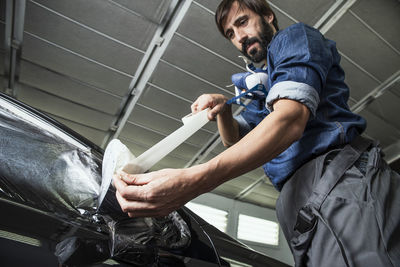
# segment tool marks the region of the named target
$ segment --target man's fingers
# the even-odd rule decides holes
[[[220,113],[222,109],[222,105],[220,104],[221,105],[217,105],[212,108],[208,113],[208,119],[210,120],[214,120],[216,116]]]
[[[148,176],[144,174],[128,174],[122,171],[121,171],[116,174],[116,177],[122,180],[126,183],[130,185],[142,185],[146,184],[150,182],[150,178],[148,178]]]
[[[213,103],[213,98],[208,94],[204,94],[197,98],[197,99],[191,106],[192,113],[196,113],[210,107],[212,107]]]
[[[198,105],[197,101],[195,102],[191,105],[191,111],[192,113],[196,113],[198,110]]]
[[[147,202],[135,201],[125,199],[117,190],[116,195],[117,199],[120,206],[123,212],[127,213],[131,217],[154,217],[163,216],[169,214],[172,210],[165,208],[156,206],[156,204],[151,203]]]
[[[215,111],[211,110],[209,110],[207,116],[207,118],[211,121],[215,120],[215,118],[217,114]]]
[[[152,210],[156,208],[154,205],[154,204],[144,201],[142,201],[130,200],[125,197],[118,191],[117,190],[116,195],[117,199],[121,207],[121,208],[124,212],[128,212],[145,211],[147,212]]]
[[[145,187],[141,186],[132,185],[128,185],[124,180],[120,179],[114,179],[114,185],[117,190],[117,193],[125,199],[128,200],[146,201],[148,200],[147,195],[147,191]]]
[[[196,113],[203,110],[204,109],[208,107],[209,107],[210,103],[209,103],[210,101],[208,95],[202,95],[191,105],[191,109],[192,113]]]
[[[126,175],[122,175],[122,178],[127,184],[132,185],[142,185],[146,184],[150,182],[150,180],[147,175],[133,174],[128,174]]]

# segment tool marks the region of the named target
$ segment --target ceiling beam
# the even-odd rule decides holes
[[[400,141],[398,141],[388,146],[383,149],[383,153],[385,154],[385,157],[384,157],[388,164],[390,164],[399,159],[400,157]]]
[[[236,200],[240,200],[244,198],[251,193],[254,189],[258,187],[262,184],[265,183],[265,179],[267,179],[267,177],[265,175],[261,177],[248,186],[240,192],[233,198]]]
[[[215,132],[213,135],[203,146],[192,158],[185,166],[184,168],[188,168],[188,167],[202,163],[206,157],[210,154],[221,141],[221,139],[219,135],[219,132]]]
[[[334,4],[327,12],[327,13],[320,18],[324,20],[322,20],[318,21],[316,25],[322,34],[326,34],[339,20],[351,7],[357,0],[350,0],[344,1],[340,0]],[[341,2],[337,5],[335,5],[339,2]]]
[[[317,29],[320,29],[329,19],[335,12],[345,1],[346,0],[337,0],[321,17],[316,23],[313,27]]]
[[[383,95],[385,91],[392,87],[395,84],[400,82],[400,70],[392,75],[378,86],[356,103],[350,108],[353,113],[359,113],[363,110],[374,101],[378,98]],[[400,158],[400,140],[382,149],[385,155],[385,159],[389,164],[395,161]]]
[[[5,28],[5,41],[4,45],[5,49],[5,66],[4,70],[5,74],[5,88],[6,88],[5,92],[9,95],[15,97],[17,96],[17,92],[16,83],[19,78],[19,72],[22,48],[24,25],[25,14],[26,0],[7,0],[6,5]]]
[[[400,55],[400,51],[393,45],[380,34],[371,26],[354,12],[351,10],[347,11],[361,23],[370,31],[382,41],[389,47],[399,55]]]
[[[167,47],[188,10],[193,0],[173,0],[170,5],[168,10],[162,22],[157,29],[143,58],[129,86],[129,94],[124,101],[121,109],[102,144],[103,149],[112,139],[118,138],[122,130],[133,110],[135,106],[157,66]]]
[[[391,75],[387,80],[386,80],[356,103],[350,108],[352,112],[357,113],[361,112],[364,109],[372,102],[382,95],[389,88],[396,83],[400,81],[400,70]]]

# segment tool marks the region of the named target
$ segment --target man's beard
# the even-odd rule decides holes
[[[261,32],[258,33],[259,37],[253,37],[248,39],[243,42],[242,46],[242,50],[241,52],[249,59],[253,62],[258,63],[267,58],[267,48],[272,39],[274,34],[272,26],[269,24],[261,17],[260,19],[261,27]],[[248,47],[257,42],[261,45],[259,49],[255,48],[251,49],[248,55],[247,50]]]

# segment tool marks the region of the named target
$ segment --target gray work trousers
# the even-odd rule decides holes
[[[296,266],[313,266],[317,267],[334,266],[358,266],[363,267],[400,266],[400,175],[390,169],[381,156],[380,148],[375,144],[370,143],[357,153],[352,152],[349,144],[344,148],[332,150],[310,161],[295,172],[283,187],[276,205],[277,216],[285,236],[292,251]],[[346,148],[348,153],[343,152]],[[340,168],[344,169],[341,174]]]

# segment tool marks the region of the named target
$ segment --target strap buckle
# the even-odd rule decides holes
[[[314,226],[316,222],[316,217],[312,212],[311,208],[309,206],[305,206],[300,209],[297,215],[297,218],[295,226],[294,225],[294,230],[299,232],[301,234],[311,230]]]

